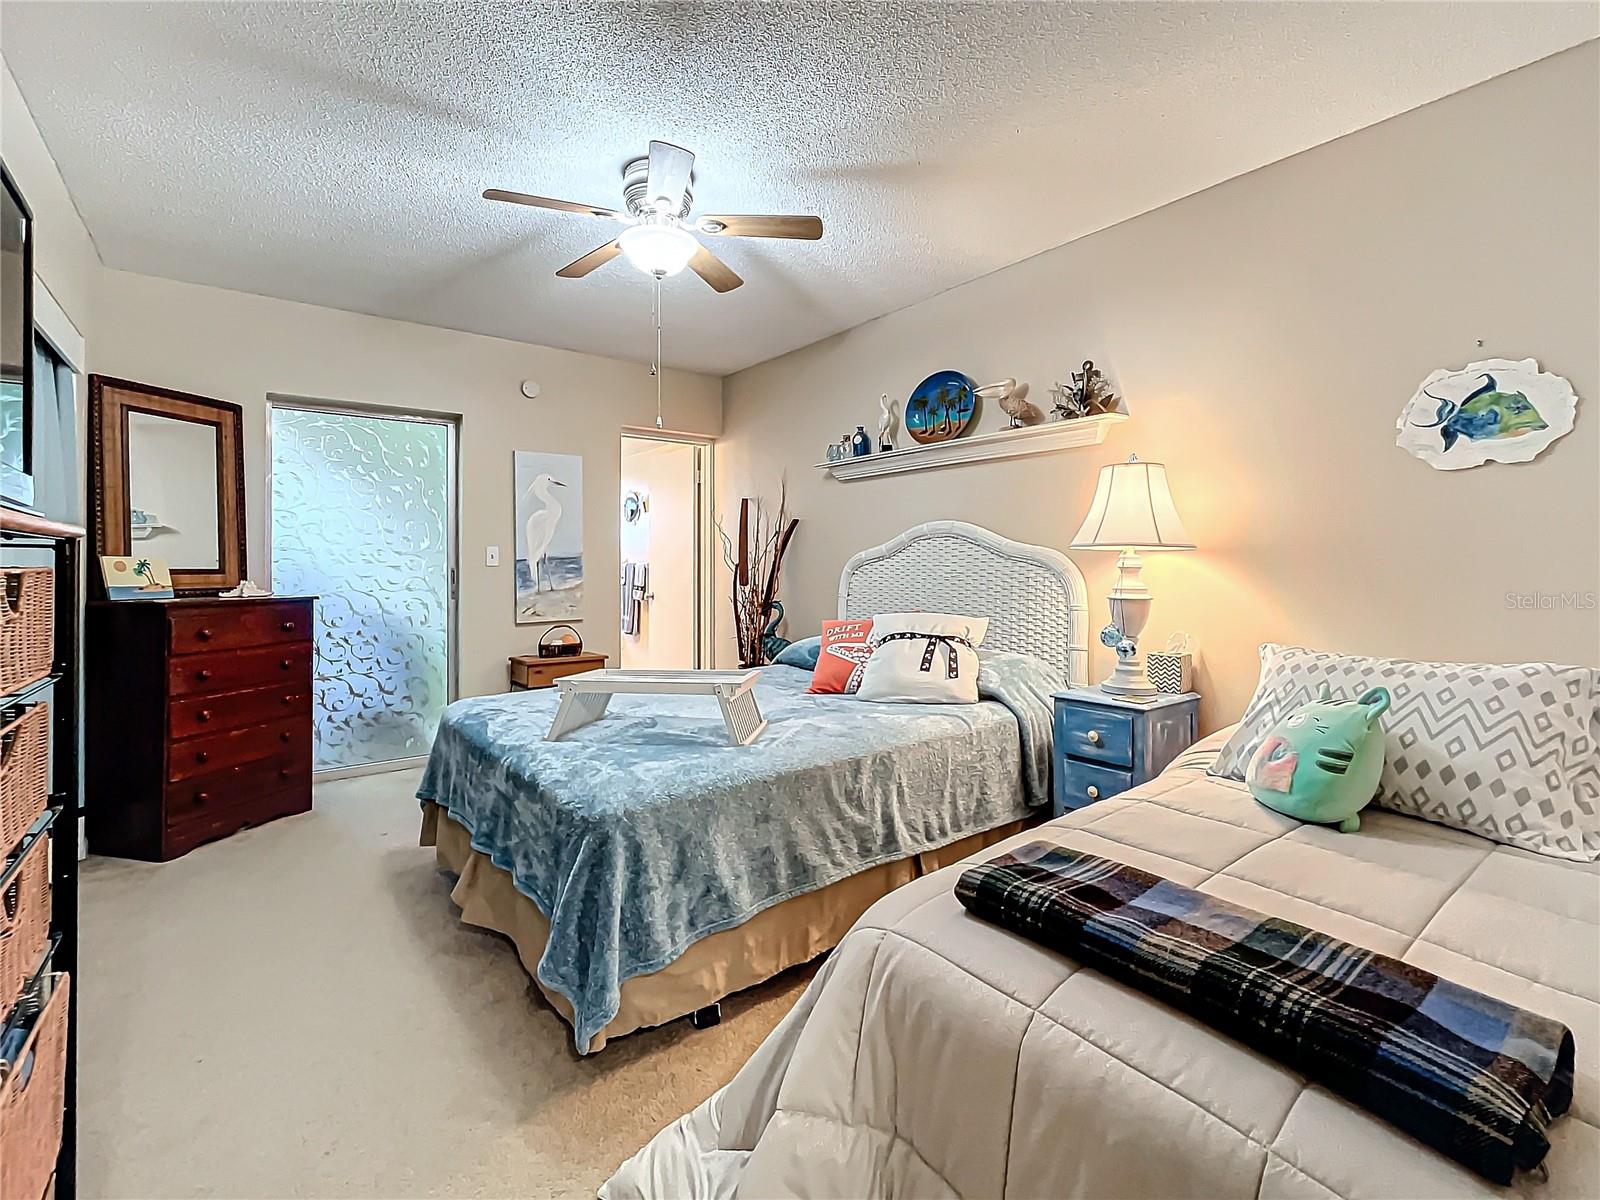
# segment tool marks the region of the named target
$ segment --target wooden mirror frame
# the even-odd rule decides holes
[[[168,563],[176,595],[207,595],[230,589],[247,576],[242,411],[238,405],[168,389],[101,375],[90,375],[90,406],[91,524],[98,555],[128,555],[134,552],[131,545],[127,444],[128,414],[136,411],[217,428],[218,538],[219,569],[184,569]],[[99,579],[99,571],[91,571],[91,580]]]

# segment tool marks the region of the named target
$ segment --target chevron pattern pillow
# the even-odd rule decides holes
[[[1388,687],[1393,705],[1381,721],[1386,735],[1386,758],[1376,805],[1552,857],[1584,861],[1600,860],[1600,669],[1544,664],[1494,665],[1416,662],[1329,653],[1271,643],[1261,646],[1262,671],[1258,687],[1239,724],[1209,773],[1242,781],[1245,766],[1271,727],[1286,713],[1315,698],[1321,684],[1328,684],[1335,699],[1354,699],[1371,686]]]

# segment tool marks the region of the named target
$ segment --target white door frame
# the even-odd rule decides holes
[[[695,669],[712,667],[715,655],[715,556],[716,535],[714,510],[714,439],[705,435],[660,430],[655,428],[622,426],[618,443],[618,465],[620,478],[622,444],[624,440],[644,440],[686,445],[696,448],[696,540],[693,574],[695,588],[693,644]]]
[[[460,528],[462,501],[459,461],[461,414],[351,401],[339,401],[269,392],[266,405],[265,458],[265,503],[267,508],[265,526],[265,554],[269,585],[272,559],[272,502],[273,490],[272,411],[277,408],[328,413],[338,415],[390,418],[445,426],[447,434],[447,490],[450,511],[446,524],[446,552],[449,576],[447,614],[447,703],[459,698],[459,630]],[[415,756],[383,762],[313,771],[314,782],[402,770],[425,765],[427,756]]]

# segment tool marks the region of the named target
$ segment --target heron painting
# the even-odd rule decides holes
[[[576,456],[517,450],[514,456],[515,523],[515,618],[518,625],[581,620],[583,588],[582,459]]]

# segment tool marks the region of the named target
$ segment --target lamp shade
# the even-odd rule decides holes
[[[640,224],[624,230],[617,240],[625,256],[638,269],[648,274],[670,276],[681,272],[700,247],[698,241],[684,229],[675,226],[658,224]]]
[[[1195,550],[1176,510],[1163,464],[1141,462],[1131,455],[1128,462],[1105,466],[1100,471],[1096,491],[1088,513],[1071,543],[1073,548],[1112,550]]]

